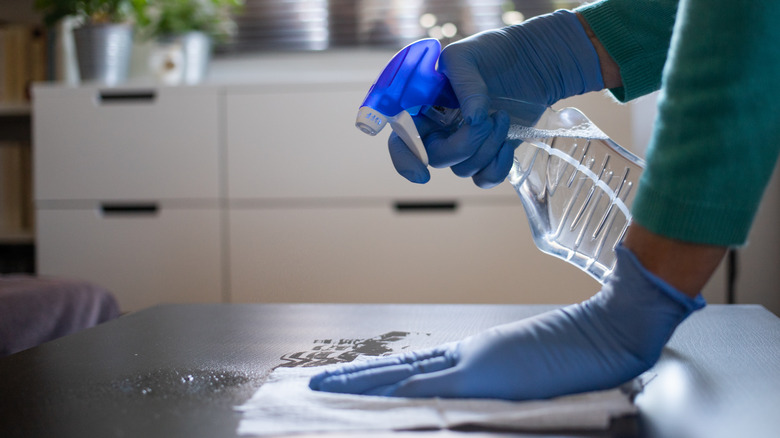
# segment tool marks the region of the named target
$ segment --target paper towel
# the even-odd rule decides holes
[[[260,436],[323,432],[377,431],[454,428],[460,426],[470,426],[530,431],[559,430],[587,430],[608,429],[612,419],[637,413],[632,398],[647,378],[638,379],[625,387],[536,401],[515,402],[496,400],[470,399],[402,398],[326,393],[309,389],[308,384],[310,377],[333,366],[300,368],[279,368],[273,371],[251,399],[235,409],[243,413],[237,432],[241,435],[255,435]]]

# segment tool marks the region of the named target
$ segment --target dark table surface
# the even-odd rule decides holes
[[[130,314],[100,326],[0,359],[0,437],[37,436],[219,437],[234,436],[241,415],[232,408],[248,400],[274,366],[320,364],[349,360],[360,354],[379,354],[402,347],[424,348],[455,340],[493,326],[548,310],[552,306],[480,305],[217,304],[213,305],[165,305]],[[693,315],[679,327],[654,370],[657,375],[636,399],[641,415],[600,436],[719,437],[780,437],[780,319],[759,306],[711,306]],[[492,435],[484,431],[438,431],[413,434],[478,437]]]

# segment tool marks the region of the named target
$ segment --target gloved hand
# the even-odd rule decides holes
[[[427,350],[350,365],[314,376],[310,382],[310,389],[332,392],[411,397],[497,398],[513,400],[540,399],[593,390],[607,389],[623,383],[647,370],[657,361],[664,346],[678,324],[694,311],[705,305],[701,295],[694,300],[674,289],[644,269],[634,255],[626,248],[618,247],[616,271],[603,289],[589,300],[541,315],[496,327],[462,341]]]
[[[531,19],[519,25],[483,32],[449,45],[441,52],[438,70],[448,77],[460,103],[466,132],[442,132],[431,138],[425,138],[435,128],[428,126],[418,127],[432,167],[450,167],[459,177],[470,177],[481,187],[490,187],[504,181],[512,165],[513,146],[503,141],[506,136],[503,121],[489,116],[490,96],[516,99],[548,106],[564,98],[591,91],[600,90],[604,87],[597,53],[575,14],[570,11],[561,10],[556,12]],[[412,182],[425,183],[431,178],[428,169],[408,149],[397,135],[391,134],[389,141],[390,154],[397,171]]]

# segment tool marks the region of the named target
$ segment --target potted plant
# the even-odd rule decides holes
[[[184,82],[190,84],[199,82],[204,78],[210,59],[214,40],[222,41],[234,33],[235,25],[231,15],[239,11],[243,4],[243,0],[133,0],[137,15],[137,26],[142,36],[156,40],[160,46],[153,56],[157,58],[156,62],[152,60],[153,69],[168,82]]]
[[[134,9],[134,5],[131,0],[35,0],[35,8],[43,13],[45,23],[52,27],[66,17],[73,17],[75,24],[73,32],[81,81],[97,81],[111,85],[123,82],[127,76],[132,48]]]

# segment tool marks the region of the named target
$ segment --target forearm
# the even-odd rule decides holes
[[[694,297],[699,294],[718,266],[727,251],[727,247],[710,245],[698,244],[672,239],[653,233],[634,222],[629,228],[623,243],[629,249],[633,252],[646,269],[660,278],[673,287],[689,296]]]

